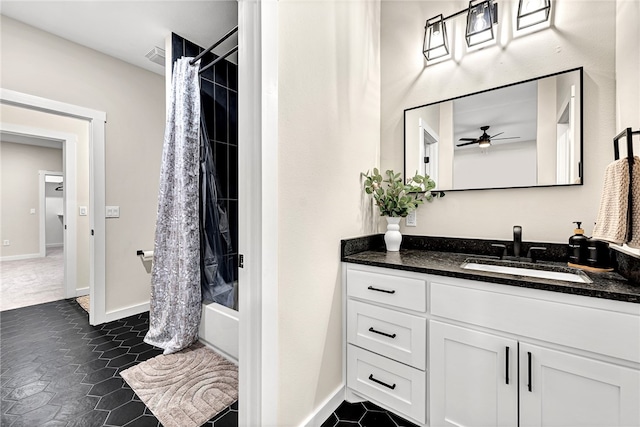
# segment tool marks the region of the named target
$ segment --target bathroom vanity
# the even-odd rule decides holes
[[[376,236],[344,241],[342,250],[346,339],[345,347],[347,400],[369,400],[421,426],[640,426],[640,290],[615,273],[587,274],[593,283],[579,283],[468,270],[461,267],[470,254],[433,250],[429,243],[419,243],[420,248],[391,253],[376,245]]]

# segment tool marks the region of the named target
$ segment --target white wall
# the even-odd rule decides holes
[[[366,213],[361,210],[362,189],[359,174],[376,166],[380,127],[379,78],[379,29],[380,11],[378,2],[310,1],[283,1],[279,1],[279,93],[278,223],[279,319],[279,355],[278,426],[297,426],[319,406],[342,382],[342,367],[340,239],[364,234]]]
[[[598,209],[604,169],[614,159],[610,140],[617,130],[614,125],[615,91],[615,35],[616,3],[612,1],[576,1],[553,1],[555,27],[517,38],[512,37],[510,21],[518,2],[500,2],[501,22],[498,33],[498,45],[464,54],[464,37],[460,34],[464,26],[464,16],[454,19],[449,34],[454,38],[454,59],[426,67],[421,53],[425,20],[440,13],[446,15],[468,7],[466,1],[382,1],[381,42],[381,163],[384,168],[402,169],[402,115],[404,109],[584,65],[584,159],[585,185],[574,187],[540,188],[450,192],[443,198],[421,207],[417,213],[418,227],[407,230],[412,234],[464,237],[511,239],[513,224],[523,225],[524,239],[565,243],[572,231],[571,221],[581,220],[590,235]],[[478,209],[482,209],[485,220],[480,228],[474,218]]]
[[[150,277],[135,253],[137,249],[153,249],[157,201],[158,183],[165,121],[165,97],[163,77],[13,20],[1,16],[2,87],[13,90],[106,112],[106,205],[120,205],[120,218],[106,220],[106,307],[108,312],[148,302],[150,291]]]
[[[502,144],[493,144],[490,148],[478,153],[481,149],[475,146],[469,148],[456,150],[453,162],[453,186],[460,189],[487,188],[497,188],[504,186],[505,176],[511,177],[513,186],[531,186],[536,184],[536,141],[519,141],[514,143]]]
[[[640,27],[638,23],[640,19],[640,3],[636,0],[616,0],[616,24],[618,29],[615,40],[616,52],[616,130],[621,131],[630,126],[635,130],[640,129],[640,42]]]
[[[62,150],[53,148],[7,142],[3,141],[0,146],[0,241],[9,240],[11,246],[0,246],[0,257],[5,257],[23,255],[33,255],[38,256],[40,250],[39,243],[39,170],[50,170],[55,171],[62,170]],[[35,213],[31,215],[31,209],[35,209]]]
[[[618,29],[616,36],[616,131],[619,132],[630,126],[634,130],[640,130],[640,42],[640,27],[638,23],[640,19],[640,2],[636,0],[616,0],[616,25]],[[634,155],[640,155],[640,137],[636,136],[634,140]],[[630,252],[640,256],[640,250],[629,248],[625,246]],[[621,153],[625,153],[625,149],[621,147]]]

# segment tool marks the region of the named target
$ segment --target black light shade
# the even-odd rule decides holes
[[[520,30],[538,24],[545,22],[549,19],[551,4],[551,0],[519,0],[517,19],[517,29]]]
[[[468,47],[489,41],[494,38],[493,28],[493,24],[497,22],[497,5],[490,0],[470,0],[467,16],[467,23],[465,36]]]
[[[428,62],[429,61],[445,56],[449,54],[448,41],[445,22],[444,22],[442,13],[426,21],[423,48],[423,53]]]

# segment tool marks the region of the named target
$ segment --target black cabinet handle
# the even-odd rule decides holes
[[[508,386],[509,382],[509,360],[510,350],[508,346],[506,348],[506,362],[505,371],[506,383]]]
[[[372,286],[368,286],[368,288],[367,289],[375,291],[380,292],[386,293],[393,294],[397,291],[393,290],[387,290],[383,289],[375,288]]]
[[[385,336],[391,338],[395,338],[396,336],[396,334],[390,334],[383,332],[375,330],[373,327],[370,327],[369,330],[369,332],[371,332]]]
[[[528,391],[531,392],[532,392],[532,365],[531,367],[532,360],[532,356],[531,352],[527,352],[528,362],[528,385],[527,383]]]
[[[390,385],[386,383],[374,378],[372,373],[368,378],[370,380],[374,382],[384,386],[390,389],[395,389],[396,385],[397,384]]]

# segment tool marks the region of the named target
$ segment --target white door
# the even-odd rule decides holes
[[[520,343],[520,427],[532,426],[557,427],[563,426],[592,427],[640,426],[640,371],[571,354],[528,344]]]
[[[460,427],[483,426],[507,426],[512,427],[517,425],[517,388],[517,341],[443,323],[430,321],[430,356],[430,425],[434,427],[451,426]]]

